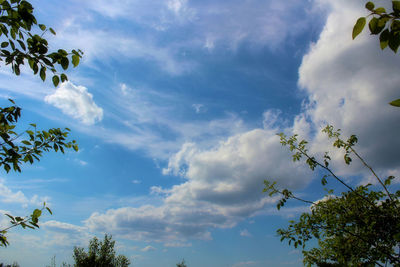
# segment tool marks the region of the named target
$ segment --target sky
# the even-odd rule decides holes
[[[350,33],[357,18],[366,14],[365,1],[325,0],[230,0],[153,0],[41,1],[33,0],[37,20],[55,29],[57,36],[46,35],[52,48],[82,49],[84,56],[79,66],[67,72],[69,81],[54,88],[50,81],[43,82],[26,69],[16,78],[4,64],[0,68],[0,104],[6,106],[10,97],[22,108],[21,129],[33,122],[42,128],[67,127],[71,129],[71,137],[79,143],[79,152],[68,151],[64,154],[48,153],[38,163],[23,166],[21,174],[0,172],[0,211],[17,215],[27,214],[46,201],[54,215],[43,215],[39,230],[32,231],[13,229],[9,234],[10,247],[0,249],[0,260],[9,263],[16,261],[23,267],[48,266],[55,255],[57,264],[72,263],[73,246],[86,247],[92,237],[102,238],[106,232],[115,238],[117,253],[126,255],[134,266],[173,266],[184,258],[189,267],[209,266],[221,267],[302,266],[301,250],[290,247],[276,235],[276,230],[310,209],[301,203],[291,202],[279,211],[275,210],[277,199],[262,193],[264,179],[275,181],[282,188],[289,188],[304,198],[316,200],[324,196],[319,173],[313,173],[301,162],[293,163],[289,149],[281,146],[277,133],[296,134],[309,141],[310,152],[318,155],[331,149],[334,171],[353,185],[374,181],[358,161],[347,167],[342,161],[343,155],[334,149],[321,131],[328,123],[341,129],[344,136],[356,133],[359,138],[358,151],[382,177],[399,174],[399,111],[387,103],[399,97],[400,59],[390,50],[381,51],[376,37],[365,32],[352,41]],[[8,225],[7,218],[3,215],[0,226]],[[329,185],[342,190],[332,181]]]

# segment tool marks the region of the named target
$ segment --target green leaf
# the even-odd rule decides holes
[[[32,145],[29,141],[25,140],[23,140],[22,143],[26,145],[31,146]]]
[[[53,28],[49,28],[50,32],[54,35],[56,35],[56,33]]]
[[[41,30],[44,31],[46,30],[46,26],[44,24],[40,24],[38,25]]]
[[[386,12],[385,8],[381,7],[380,7],[376,9],[375,8],[375,13],[379,14],[386,13]]]
[[[63,57],[62,59],[61,57],[61,65],[64,70],[67,70],[69,65],[69,61],[67,57]]]
[[[72,57],[72,63],[74,67],[78,66],[80,59],[80,57],[79,56],[74,54]]]
[[[389,103],[391,105],[396,107],[400,107],[400,99],[397,99]]]
[[[19,65],[14,65],[14,72],[18,77],[20,74],[20,72]]]
[[[68,81],[68,78],[67,77],[64,73],[60,75],[61,77],[61,81],[63,82]]]
[[[46,67],[42,67],[40,70],[40,78],[43,80],[41,81],[45,81],[46,77]]]
[[[380,33],[383,29],[386,23],[380,23],[379,19],[378,19],[374,17],[374,18],[371,19],[369,23],[369,29],[371,33],[371,34],[375,35]],[[381,25],[383,24],[383,26]]]
[[[395,32],[391,31],[393,32],[389,32],[389,40],[388,45],[391,50],[395,53],[397,53],[397,51],[400,45],[400,35]]]
[[[24,42],[20,41],[22,40],[17,40],[23,50],[26,50],[26,46],[25,46]]]
[[[54,86],[57,87],[59,83],[60,80],[58,76],[56,75],[54,75],[52,79]]]
[[[5,48],[10,44],[7,42],[2,42],[1,44],[1,48]]]
[[[37,209],[35,209],[32,215],[32,218],[39,218],[41,216],[42,212],[41,210]]]
[[[379,38],[380,42],[380,46],[382,50],[386,48],[388,46],[390,34],[389,35],[389,30],[387,29],[385,30],[381,33]]]
[[[360,34],[365,26],[366,22],[366,18],[364,17],[360,17],[362,18],[359,18],[353,28],[352,37],[354,39]]]
[[[394,12],[399,13],[400,13],[400,1],[392,1],[392,7]]]
[[[46,210],[52,215],[53,214],[50,208],[46,207]]]
[[[373,10],[375,6],[374,3],[370,2],[367,2],[365,6],[368,10],[372,11]]]
[[[7,173],[9,172],[11,168],[9,164],[4,164],[4,168]]]

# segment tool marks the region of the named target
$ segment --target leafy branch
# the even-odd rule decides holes
[[[61,67],[64,71],[68,69],[71,61],[74,68],[78,65],[84,53],[80,49],[68,52],[63,49],[59,49],[53,52],[49,52],[48,41],[43,36],[49,30],[53,35],[57,35],[53,28],[48,28],[43,24],[39,24],[33,14],[34,9],[29,2],[22,0],[14,0],[10,1],[4,0],[0,0],[0,37],[4,38],[0,45],[0,61],[4,61],[6,66],[11,64],[12,71],[17,75],[20,75],[20,66],[25,64],[26,60],[34,74],[39,74],[40,78],[45,81],[48,69],[53,73],[52,81],[55,87],[61,82],[67,81],[69,77],[64,73],[57,72],[57,66]],[[32,33],[32,26],[37,26],[37,30],[42,33],[36,34]]]
[[[322,266],[333,262],[339,266],[349,266],[369,264],[381,266],[386,262],[396,266],[400,265],[400,256],[394,251],[400,244],[400,190],[393,194],[389,192],[389,187],[394,177],[390,175],[384,182],[360,155],[355,148],[358,138],[353,134],[345,141],[340,136],[340,130],[336,130],[328,124],[323,130],[330,139],[334,139],[333,146],[344,150],[344,161],[348,166],[352,161],[353,153],[374,176],[382,187],[383,191],[375,191],[370,189],[370,184],[354,188],[349,185],[341,178],[334,173],[330,167],[331,158],[326,151],[321,161],[310,155],[306,146],[307,140],[297,141],[297,135],[288,138],[280,133],[282,145],[287,146],[294,152],[293,160],[298,161],[303,158],[312,171],[319,167],[327,172],[320,181],[324,187],[327,183],[326,177],[332,177],[345,186],[348,191],[344,191],[339,197],[332,196],[333,190],[329,190],[327,198],[315,202],[298,198],[288,189],[280,190],[276,189],[275,184],[265,180],[264,192],[269,192],[270,196],[277,194],[283,196],[276,207],[280,209],[289,198],[311,204],[310,212],[302,214],[297,222],[291,220],[288,229],[278,229],[277,233],[281,237],[281,241],[286,239],[297,248],[299,246],[303,247],[304,263],[308,266],[315,264]],[[319,247],[306,250],[306,243],[315,237],[318,241]]]
[[[39,228],[38,222],[41,215],[44,210],[48,211],[51,215],[52,213],[51,209],[47,206],[45,202],[44,201],[42,209],[35,209],[32,213],[31,215],[25,217],[13,216],[9,214],[5,214],[10,220],[11,225],[10,226],[0,230],[0,246],[5,246],[9,245],[6,235],[9,229],[19,226],[20,226],[25,229],[26,228],[34,229]]]

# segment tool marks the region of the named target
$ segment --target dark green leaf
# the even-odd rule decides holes
[[[61,77],[61,82],[69,81],[68,80],[68,78],[67,77],[64,73],[60,75]]]
[[[59,83],[60,80],[58,76],[56,75],[54,75],[52,79],[54,86],[57,87]]]
[[[393,31],[389,33],[389,40],[388,45],[393,52],[396,53],[400,45],[400,34],[396,34],[396,32],[393,32]]]
[[[41,81],[45,81],[46,77],[46,67],[42,67],[40,70],[40,78],[43,80]]]
[[[389,30],[387,29],[385,30],[381,33],[379,38],[380,42],[380,46],[382,50],[386,48],[389,42],[389,36],[390,38]]]
[[[399,13],[400,13],[400,1],[392,1],[392,7],[394,12]]]
[[[61,57],[61,65],[64,70],[67,70],[69,65],[69,61],[67,57],[63,57],[62,59]]]
[[[383,29],[385,25],[384,23],[382,27],[382,23],[381,22],[380,24],[378,19],[374,17],[374,18],[371,19],[369,23],[369,29],[371,33],[375,35],[380,33]]]
[[[50,208],[46,207],[47,211],[52,215],[53,214]]]
[[[32,145],[29,141],[25,140],[23,140],[22,143],[29,146]]]

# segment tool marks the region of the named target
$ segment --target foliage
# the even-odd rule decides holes
[[[13,262],[11,265],[9,264],[6,265],[2,263],[0,263],[0,267],[20,267],[20,266],[17,262]]]
[[[353,28],[352,35],[353,39],[362,32],[366,24],[367,18],[370,18],[368,25],[370,33],[373,35],[379,35],[380,47],[384,50],[387,46],[396,54],[400,45],[400,1],[392,1],[392,11],[388,13],[384,7],[377,7],[376,9],[374,2],[367,2],[365,6],[370,13],[368,16],[359,18]]]
[[[130,265],[130,260],[126,256],[122,255],[116,256],[116,253],[114,249],[115,241],[112,240],[112,236],[106,234],[102,242],[95,237],[91,240],[90,240],[88,252],[85,252],[84,248],[80,247],[74,247],[74,253],[73,257],[75,261],[74,267],[126,267]]]
[[[49,52],[48,41],[42,36],[48,31],[55,35],[55,31],[43,24],[38,24],[37,20],[33,14],[34,7],[28,1],[22,0],[0,0],[0,35],[1,39],[0,50],[0,61],[2,61],[7,65],[11,65],[12,70],[16,75],[20,75],[20,67],[27,62],[34,74],[39,74],[40,78],[45,81],[47,72],[50,71],[53,75],[52,80],[55,87],[61,82],[65,82],[68,78],[64,73],[57,73],[57,67],[61,67],[63,70],[67,70],[71,61],[74,68],[78,65],[83,54],[81,50],[73,50],[70,52],[60,49],[56,51]]]
[[[183,258],[182,262],[176,264],[176,267],[187,267],[187,266],[184,259]]]
[[[306,141],[297,139],[297,135],[287,138],[284,134],[280,134],[282,145],[287,146],[293,153],[293,161],[304,159],[311,170],[322,169],[325,173],[321,179],[321,183],[324,187],[330,179],[340,183],[347,189],[338,196],[333,195],[333,190],[327,190],[328,194],[321,200],[317,201],[305,200],[297,197],[287,189],[281,190],[276,188],[275,183],[265,182],[265,191],[271,195],[280,194],[282,198],[277,205],[278,209],[282,207],[288,199],[295,199],[311,204],[310,211],[302,214],[297,221],[291,221],[287,229],[277,229],[277,234],[281,237],[281,241],[286,240],[295,247],[301,246],[303,251],[303,263],[308,266],[315,264],[319,266],[383,266],[388,263],[394,266],[400,266],[400,257],[395,250],[400,244],[400,190],[393,194],[389,192],[389,186],[394,178],[392,175],[383,181],[358,153],[355,149],[357,138],[354,134],[346,141],[340,138],[340,130],[335,131],[332,126],[328,126],[323,130],[329,137],[334,139],[333,146],[344,151],[344,160],[346,164],[351,164],[353,155],[366,167],[377,180],[383,190],[374,190],[371,185],[352,187],[343,179],[335,174],[330,165],[331,159],[327,151],[320,160],[309,154]],[[318,246],[308,249],[306,245],[312,239],[318,239]]]
[[[19,75],[21,66],[27,63],[35,75],[38,74],[43,81],[45,81],[47,72],[51,70],[53,83],[55,87],[61,82],[68,81],[66,73],[58,73],[57,68],[67,70],[71,61],[74,68],[78,65],[83,54],[80,50],[68,52],[62,49],[55,51],[49,51],[48,41],[43,36],[48,31],[55,35],[55,31],[43,24],[38,24],[37,19],[33,14],[34,8],[27,0],[0,0],[0,62],[10,66],[14,74]],[[64,154],[64,148],[72,148],[78,151],[78,147],[75,141],[65,141],[70,130],[55,128],[44,131],[37,130],[35,124],[31,124],[31,128],[19,134],[14,131],[16,124],[21,112],[21,108],[17,107],[14,102],[10,100],[15,105],[8,107],[0,108],[0,165],[8,172],[12,169],[21,173],[20,164],[27,162],[31,163],[38,161],[43,152],[56,151],[60,150]],[[0,246],[7,246],[8,242],[5,235],[10,228],[18,226],[25,228],[39,228],[38,222],[43,210],[51,211],[44,202],[42,209],[35,209],[30,216],[22,217],[6,214],[10,219],[11,226],[0,230]],[[27,134],[28,138],[21,140],[21,136]]]
[[[21,173],[21,164],[29,162],[32,165],[35,161],[39,161],[44,152],[57,151],[64,153],[64,149],[72,148],[78,152],[78,146],[75,140],[67,141],[68,135],[70,130],[67,127],[66,129],[54,128],[47,131],[37,130],[35,124],[31,124],[30,128],[18,134],[15,130],[18,120],[21,115],[21,108],[15,105],[14,101],[10,100],[13,105],[5,108],[0,108],[0,167],[3,167],[6,172],[9,172],[11,169]],[[48,211],[51,215],[51,211],[44,202],[42,209],[35,209],[31,215],[23,217],[6,214],[10,219],[11,226],[0,230],[0,246],[6,246],[9,244],[5,235],[9,229],[17,226],[34,229],[39,227],[38,222],[43,210]]]
[[[371,35],[379,35],[380,46],[382,50],[388,47],[396,54],[400,45],[400,1],[392,1],[392,10],[388,11],[383,7],[377,7],[376,9],[374,2],[367,2],[365,7],[371,13],[365,17],[360,17],[356,22],[353,28],[352,34],[352,38],[355,39],[363,30],[366,24],[368,18],[370,18],[368,25]],[[400,98],[390,102],[389,104],[393,106],[400,107]]]

